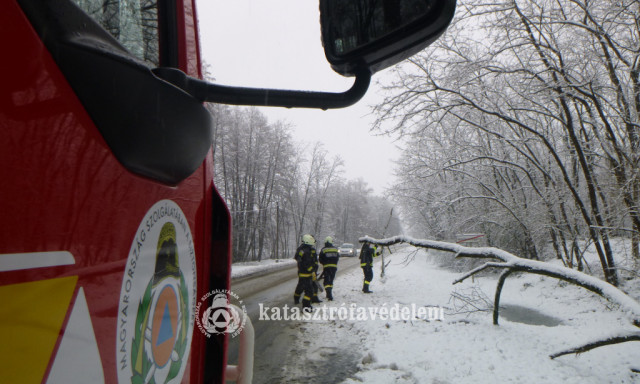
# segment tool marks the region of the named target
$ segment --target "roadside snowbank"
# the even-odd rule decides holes
[[[280,260],[268,259],[270,260],[265,260],[253,262],[236,263],[232,264],[232,279],[237,279],[252,276],[257,274],[270,272],[276,270],[294,266],[296,263],[294,259],[278,259]]]

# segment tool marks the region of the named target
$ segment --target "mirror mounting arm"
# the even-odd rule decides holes
[[[188,76],[178,69],[166,67],[160,67],[152,70],[157,77],[180,88],[198,100],[204,102],[210,102],[237,105],[267,106],[293,108],[313,108],[325,110],[347,107],[359,101],[365,94],[369,86],[372,74],[366,69],[356,73],[354,85],[348,90],[341,93],[271,89],[236,87],[215,84]]]

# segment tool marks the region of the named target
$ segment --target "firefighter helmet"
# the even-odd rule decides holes
[[[327,236],[325,239],[325,243],[333,244],[333,240],[331,236]]]
[[[305,244],[313,246],[315,246],[315,238],[310,234],[306,234],[302,236],[302,243]]]

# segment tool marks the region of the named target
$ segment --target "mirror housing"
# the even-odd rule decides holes
[[[71,1],[44,1],[19,0],[23,10],[91,119],[118,161],[132,173],[169,185],[176,185],[194,173],[201,165],[209,151],[213,136],[210,113],[201,102],[186,91],[163,79],[133,56]]]
[[[320,0],[320,13],[323,43],[326,57],[335,71],[345,76],[353,76],[360,71],[366,69],[372,74],[397,63],[407,58],[430,45],[444,32],[454,16],[456,0]]]

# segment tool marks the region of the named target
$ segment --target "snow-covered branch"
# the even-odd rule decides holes
[[[585,345],[567,350],[563,351],[550,355],[551,360],[561,356],[571,354],[577,354],[585,352],[603,346],[618,344],[631,341],[640,341],[640,334],[636,333],[631,334],[613,336],[604,340],[599,340],[585,344]]]

